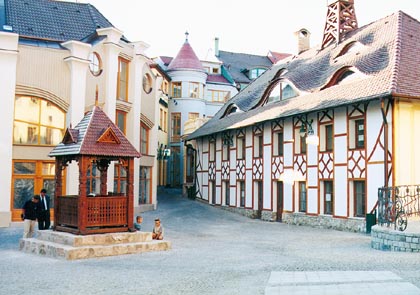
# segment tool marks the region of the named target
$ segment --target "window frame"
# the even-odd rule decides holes
[[[171,92],[172,98],[181,98],[182,96],[182,82],[172,82],[171,85]]]
[[[124,134],[126,135],[126,131],[127,123],[126,125],[127,119],[127,113],[123,111],[119,110],[116,110],[116,114],[115,123],[123,133]],[[123,129],[120,128],[122,127]],[[122,118],[122,122],[121,121]],[[120,124],[122,123],[122,125]]]
[[[179,112],[174,112],[172,113],[171,114],[171,142],[180,142],[181,138],[181,113]]]
[[[355,149],[364,149],[365,147],[365,138],[366,140],[365,131],[365,120],[364,118],[354,119],[355,129]],[[362,135],[363,137],[363,142],[364,143],[360,144],[359,136]],[[364,127],[363,128],[360,133],[360,126]]]
[[[128,101],[129,75],[129,60],[126,59],[120,56],[118,58],[118,65],[117,86],[117,100]],[[124,80],[123,78],[122,71],[124,70],[126,79]],[[123,91],[122,86],[123,84],[125,87],[125,91]],[[122,68],[123,63],[125,65],[125,69],[122,69],[123,67]]]
[[[299,195],[299,212],[304,213],[308,212],[307,211],[307,192],[306,181],[299,181],[298,183]]]
[[[150,129],[143,123],[141,123],[140,126],[140,153],[144,155],[148,155],[149,153],[149,143]],[[143,131],[145,132],[145,136],[143,136]],[[145,151],[143,148],[145,145]],[[146,137],[145,139],[143,138]]]
[[[149,73],[145,73],[143,76],[142,82],[142,86],[143,90],[146,94],[150,94],[152,92],[153,88],[153,81],[152,77]]]
[[[364,218],[366,215],[366,181],[364,180],[354,180],[353,183],[353,191],[354,209],[353,216],[356,217],[360,217]],[[359,193],[357,188],[359,184],[363,190]],[[358,214],[360,208],[362,212],[364,213]],[[358,198],[360,195],[360,199]]]
[[[323,181],[324,185],[323,187],[324,205],[324,214],[327,215],[333,215],[334,211],[334,184],[332,180],[325,180]],[[327,201],[327,194],[330,193],[330,201]],[[330,207],[328,211],[327,208],[328,202],[330,202],[329,207]]]
[[[97,52],[94,51],[89,54],[89,69],[91,74],[96,77],[100,76],[103,71],[103,65],[101,57]]]

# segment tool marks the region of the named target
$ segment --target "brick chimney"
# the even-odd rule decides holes
[[[302,28],[294,33],[294,34],[297,38],[298,44],[298,54],[299,54],[309,49],[310,47],[310,32],[306,29]]]
[[[342,41],[343,37],[346,33],[358,28],[354,5],[354,0],[338,0],[328,5],[327,15],[322,44],[322,49],[333,43],[337,44]]]

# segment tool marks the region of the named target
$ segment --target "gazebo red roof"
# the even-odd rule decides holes
[[[50,157],[70,155],[85,155],[100,156],[123,157],[140,157],[141,155],[129,141],[122,132],[99,107],[95,106],[93,110],[87,113],[84,117],[74,129],[68,128],[61,143],[56,146],[49,154]]]

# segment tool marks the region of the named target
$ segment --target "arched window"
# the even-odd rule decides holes
[[[15,101],[14,127],[13,134],[13,144],[32,145],[56,145],[61,142],[64,133],[65,123],[65,112],[52,103],[46,100],[40,98],[28,96],[16,96]]]
[[[336,72],[331,79],[325,86],[320,89],[322,90],[336,85],[340,85],[345,84],[364,77],[365,75],[362,73],[353,68],[348,67],[344,67]]]
[[[230,115],[231,114],[235,113],[240,111],[240,110],[236,104],[233,103],[229,105],[226,109],[223,115],[222,114],[222,118]]]

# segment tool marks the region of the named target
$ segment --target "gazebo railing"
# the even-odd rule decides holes
[[[404,186],[386,187],[378,188],[378,224],[389,226],[393,225],[396,230],[404,231],[407,227],[409,217],[420,216],[420,185],[402,185]]]
[[[107,228],[121,228],[128,227],[128,197],[121,195],[113,195],[111,196],[102,196],[86,197],[86,210],[79,211],[78,208],[80,200],[79,196],[59,196],[58,199],[59,204],[58,209],[59,210],[57,224],[63,231],[66,227],[71,231],[79,230],[79,217],[88,231],[102,232],[101,228],[105,230]]]

